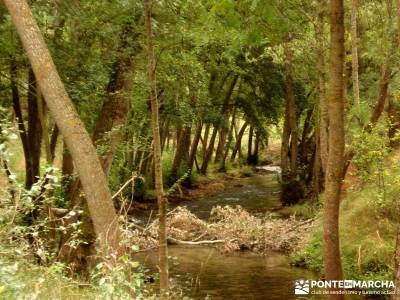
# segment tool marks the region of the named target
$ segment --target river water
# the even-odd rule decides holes
[[[272,252],[264,256],[257,256],[249,252],[243,252],[226,255],[211,247],[191,247],[173,246],[169,248],[171,278],[184,289],[184,295],[194,299],[252,299],[256,300],[267,299],[325,299],[320,296],[311,296],[301,297],[294,295],[294,281],[301,279],[317,279],[316,275],[304,269],[291,267],[286,256]],[[254,214],[262,213],[269,209],[279,206],[279,186],[274,175],[265,175],[236,180],[223,191],[215,195],[191,201],[180,203],[202,219],[207,219],[212,208],[217,205],[240,205]],[[151,269],[156,271],[157,259],[157,251],[139,254],[138,259]]]

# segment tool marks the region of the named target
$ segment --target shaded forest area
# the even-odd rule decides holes
[[[295,265],[307,268],[329,280],[355,279],[394,280],[400,288],[400,247],[398,195],[400,190],[399,147],[400,109],[399,96],[400,1],[350,0],[287,1],[229,0],[174,1],[4,0],[0,2],[0,157],[1,161],[0,196],[0,251],[4,257],[0,262],[0,298],[81,299],[183,299],[184,295],[169,274],[168,245],[222,244],[229,250],[263,252],[266,248],[287,252]],[[200,201],[206,193],[216,193],[240,177],[258,176],[266,165],[281,167],[276,178],[281,188],[279,207],[263,211],[262,223],[240,208],[217,208],[217,225],[209,225],[180,207],[170,210],[169,205],[185,200]],[[194,226],[200,238],[183,239],[172,227],[174,213],[180,213]],[[147,249],[158,249],[158,274],[149,274],[134,256]],[[23,268],[32,269],[32,278],[45,271],[49,283],[59,287],[56,292],[37,282],[34,289],[21,283],[30,280],[14,275]],[[158,209],[156,219],[147,228],[131,220],[148,208]],[[237,224],[246,224],[256,232],[250,238]],[[290,233],[295,230],[305,229],[301,243]],[[328,299],[344,299],[343,295],[332,293]],[[283,245],[272,233],[294,245]],[[281,217],[273,222],[269,216],[278,212]],[[262,249],[261,239],[269,240]]]

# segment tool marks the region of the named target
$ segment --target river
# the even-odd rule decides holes
[[[317,279],[316,275],[304,269],[290,266],[287,257],[281,254],[272,252],[264,256],[257,256],[249,252],[242,252],[226,255],[211,247],[193,247],[171,246],[169,249],[171,278],[184,289],[184,295],[194,299],[252,299],[256,300],[267,299],[325,299],[321,296],[315,296],[299,297],[294,294],[294,281],[301,279]],[[279,186],[274,175],[258,175],[248,178],[235,180],[223,191],[211,196],[181,203],[180,205],[185,206],[193,213],[203,219],[207,219],[212,208],[217,205],[240,205],[254,214],[263,213],[267,210],[279,206]],[[142,253],[138,256],[139,260],[151,269],[156,271],[157,259],[157,251],[151,251],[146,253]]]

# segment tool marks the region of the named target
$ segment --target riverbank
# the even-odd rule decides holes
[[[399,180],[400,176],[400,169],[396,163],[400,157],[400,151],[396,150],[388,157],[385,165],[392,167],[384,169],[384,174],[373,173],[367,177],[362,177],[354,165],[350,168],[344,183],[339,222],[341,255],[344,278],[356,280],[393,280],[396,235],[398,230],[399,218],[398,196],[400,192]],[[302,248],[292,254],[292,262],[297,266],[304,267],[319,274],[323,274],[323,267],[322,252],[323,248],[322,233],[322,211],[318,211],[315,217],[315,222],[310,230],[310,236]],[[377,180],[376,176],[382,176],[381,181]],[[322,197],[320,201],[322,207]]]

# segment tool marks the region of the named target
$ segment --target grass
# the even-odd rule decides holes
[[[398,181],[400,177],[400,171],[398,167],[393,168],[393,163],[389,161],[385,176],[385,193],[377,184],[375,179],[367,180],[361,188],[347,191],[341,204],[340,213],[340,240],[341,254],[344,278],[366,280],[389,280],[393,279],[395,244],[398,220],[396,206],[399,189]],[[311,234],[307,242],[301,250],[293,254],[292,258],[295,263],[302,265],[316,272],[323,274],[322,246],[322,210],[316,214],[316,220]],[[294,211],[298,209],[303,213],[308,210],[306,207],[300,208],[293,207]]]

